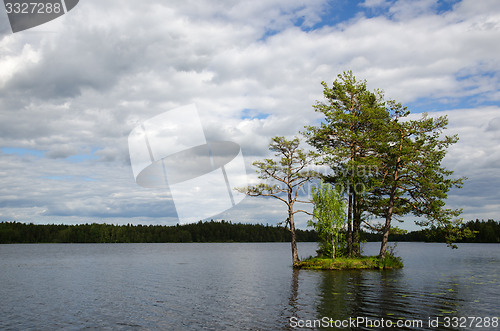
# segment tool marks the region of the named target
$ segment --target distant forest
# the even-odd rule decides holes
[[[475,221],[470,221],[463,224],[462,229],[467,228],[475,232],[475,238],[468,238],[458,241],[458,243],[500,243],[500,222],[491,219],[487,221],[482,220],[480,221],[476,219]],[[390,234],[390,242],[406,241],[409,242],[445,242],[445,235],[443,231],[444,230],[432,228],[409,232],[405,234]],[[366,241],[381,241],[383,235],[372,233],[363,233],[362,236]]]
[[[470,221],[464,224],[461,228],[468,228],[475,232],[475,237],[462,240],[457,242],[480,243],[500,243],[500,222],[490,219],[485,222],[484,220],[480,221],[476,219],[475,221]],[[404,235],[391,235],[391,241],[416,241],[439,242],[445,242],[443,230],[429,229],[422,230],[411,232]]]
[[[257,224],[235,224],[225,221],[217,222],[213,221],[205,222],[201,222],[190,224],[169,226],[159,225],[122,225],[102,224],[60,225],[39,225],[14,222],[0,222],[0,243],[125,243],[208,242],[285,242],[290,241],[290,235],[287,229],[281,227]],[[311,230],[297,230],[297,241],[317,241],[317,234]]]
[[[198,242],[290,242],[290,236],[288,230],[282,227],[258,224],[245,224],[223,221],[219,222],[211,221],[201,222],[197,223],[171,226],[157,225],[121,225],[103,224],[57,225],[53,224],[39,225],[16,222],[0,222],[0,244],[13,243],[135,243]],[[482,221],[477,220],[468,222],[463,226],[477,232],[475,238],[466,240],[465,242],[487,243],[500,243],[500,223],[494,220]],[[391,241],[411,241],[444,242],[444,235],[441,231],[433,229],[426,229],[405,234],[397,234],[391,235]],[[315,231],[297,229],[297,240],[303,242],[314,242],[318,239]],[[381,241],[381,234],[361,232],[361,239],[367,241]]]

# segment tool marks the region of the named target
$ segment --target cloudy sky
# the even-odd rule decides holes
[[[322,100],[321,81],[331,82],[343,71],[352,69],[358,79],[366,79],[371,89],[383,89],[387,97],[404,103],[413,113],[446,114],[450,121],[448,133],[459,133],[460,141],[450,149],[444,164],[459,176],[468,176],[464,189],[451,191],[448,202],[450,208],[463,208],[465,219],[499,219],[500,195],[500,2],[496,0],[329,0],[204,1],[200,0],[160,0],[118,1],[82,0],[73,10],[56,20],[24,32],[12,33],[5,9],[0,10],[0,221],[73,224],[90,222],[160,224],[172,225],[179,222],[171,192],[163,187],[148,188],[137,185],[131,165],[128,143],[129,134],[147,120],[175,108],[195,103],[206,139],[239,143],[250,180],[254,172],[251,163],[268,155],[267,146],[272,135],[294,136],[307,124],[316,123],[322,118],[311,109],[316,100]],[[240,204],[212,218],[239,222],[276,224],[287,216],[280,202],[246,197]],[[305,228],[306,216],[298,219],[298,227]]]

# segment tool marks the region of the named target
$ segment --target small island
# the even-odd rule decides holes
[[[365,269],[374,269],[378,270],[391,269],[399,269],[404,267],[402,258],[387,254],[384,258],[380,258],[377,256],[362,256],[354,258],[344,257],[339,257],[334,259],[323,257],[311,257],[299,262],[295,263],[293,267],[297,269],[326,270],[342,270]]]
[[[443,231],[446,243],[454,249],[456,241],[474,236],[471,231],[462,231],[461,209],[445,208],[447,195],[451,188],[462,188],[465,177],[452,178],[453,171],[441,166],[448,147],[458,142],[458,135],[445,136],[443,132],[448,124],[447,116],[430,117],[424,114],[419,118],[410,118],[410,110],[395,100],[386,100],[382,90],[369,91],[366,80],[357,80],[352,71],[343,71],[330,86],[322,81],[324,99],[316,101],[314,110],[325,115],[318,125],[305,126],[305,130],[295,137],[276,136],[271,139],[269,150],[275,156],[252,162],[260,180],[252,185],[235,188],[241,193],[251,196],[277,199],[286,205],[287,217],[283,224],[290,230],[292,259],[293,266],[313,269],[388,268],[402,265],[401,261],[391,259],[387,260],[386,250],[390,235],[403,231],[393,224],[395,220],[402,221],[407,214],[418,218],[417,225]],[[295,231],[295,216],[299,212],[313,217],[306,224],[313,227],[318,235],[320,248],[317,257],[331,257],[331,260],[315,259],[299,262]],[[360,245],[361,241],[360,233],[364,230],[373,231],[382,235],[379,258],[374,257],[361,257]],[[301,207],[308,203],[314,204],[312,212]],[[301,135],[311,147],[303,146]],[[356,258],[336,261],[342,257]]]

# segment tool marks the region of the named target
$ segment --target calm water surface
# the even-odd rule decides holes
[[[400,243],[395,252],[404,258],[405,268],[401,270],[383,271],[294,271],[292,267],[289,243],[228,243],[224,244],[74,244],[0,245],[0,329],[11,330],[89,330],[290,330],[300,323],[318,323],[322,317],[339,321],[357,318],[371,319],[376,323],[381,320],[402,321],[422,320],[422,327],[414,325],[405,329],[448,330],[469,330],[475,328],[445,327],[445,318],[462,317],[500,317],[500,244],[462,244],[458,250],[451,250],[443,244]],[[299,243],[299,255],[304,257],[315,254],[315,243]],[[377,254],[378,244],[367,243],[364,254]],[[429,318],[440,321],[439,329],[428,325]],[[346,329],[371,329],[362,324]],[[471,319],[476,327],[480,321]],[[500,329],[483,327],[478,330]]]

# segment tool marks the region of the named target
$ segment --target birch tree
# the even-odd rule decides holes
[[[333,260],[335,260],[337,248],[336,248],[339,244],[339,236],[346,222],[346,204],[339,191],[331,186],[331,185],[323,182],[317,187],[312,187],[312,199],[314,204],[313,219],[308,222],[308,226],[313,226],[318,234],[321,241],[320,246],[321,250],[326,254],[330,249],[331,244],[331,256]]]

